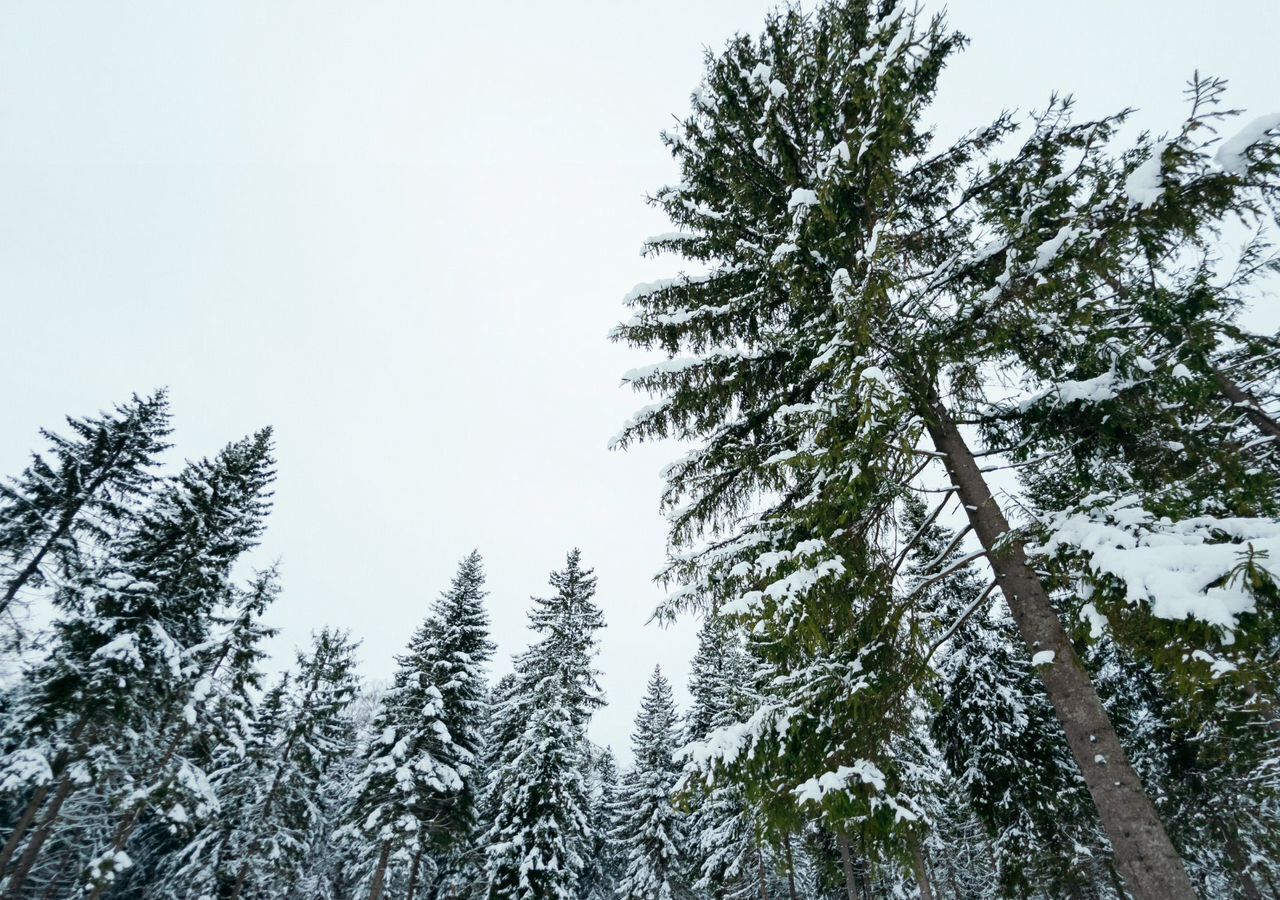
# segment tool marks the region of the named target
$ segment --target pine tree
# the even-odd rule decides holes
[[[680,765],[675,757],[679,724],[670,685],[656,666],[648,684],[632,735],[635,763],[627,778],[627,806],[614,834],[625,859],[625,871],[617,889],[617,896],[626,900],[676,900],[692,895],[686,880],[687,867],[686,828],[685,816],[674,806],[673,797],[680,775]]]
[[[213,617],[214,629],[207,644],[189,650],[187,681],[191,686],[179,718],[162,717],[151,730],[161,740],[155,746],[141,745],[130,766],[129,792],[115,805],[120,810],[106,847],[96,856],[109,859],[120,853],[135,857],[128,849],[135,831],[150,818],[153,845],[165,833],[185,835],[220,812],[220,803],[208,775],[219,762],[218,749],[227,746],[242,754],[252,738],[253,697],[263,681],[259,665],[266,655],[259,645],[276,631],[261,624],[262,615],[280,592],[275,568],[260,573],[246,589],[237,590],[229,606]],[[92,882],[88,895],[95,900],[115,881],[114,872],[102,872],[113,876]]]
[[[272,698],[244,778],[249,790],[233,821],[240,825],[231,835],[223,857],[235,872],[228,897],[277,897],[304,876],[303,868],[316,830],[324,827],[321,789],[331,770],[349,754],[354,736],[346,710],[357,694],[354,654],[355,646],[345,633],[324,629],[315,636],[311,653],[299,654],[295,676],[282,682]]]
[[[695,766],[687,766],[680,784],[686,801],[691,807],[688,821],[689,853],[698,888],[716,898],[747,896],[756,890],[749,875],[758,853],[758,827],[741,786],[729,780],[724,772],[704,774]],[[693,703],[686,720],[685,744],[691,746],[707,740],[717,729],[732,727],[749,714],[745,697],[751,676],[749,662],[731,625],[720,617],[708,614],[700,627],[698,648],[691,664],[689,688]]]
[[[868,659],[872,635],[851,636],[861,622],[895,623],[905,599],[888,597],[898,549],[887,543],[899,494],[918,485],[924,467],[940,465],[998,582],[1024,644],[1043,664],[1036,666],[1109,838],[1125,884],[1139,899],[1193,897],[1190,881],[1027,552],[1024,536],[1007,521],[978,459],[1002,448],[982,443],[975,452],[958,424],[988,413],[983,374],[1015,363],[1025,341],[1001,317],[1027,304],[1010,291],[970,292],[964,279],[990,260],[981,204],[1019,180],[1016,171],[985,165],[1014,123],[1005,117],[947,147],[936,147],[921,122],[946,60],[963,42],[936,17],[927,23],[901,5],[850,0],[825,4],[808,16],[793,8],[772,15],[760,40],[737,38],[709,63],[691,115],[665,137],[682,170],[681,182],[653,198],[681,232],[651,241],[650,250],[676,252],[706,272],[640,287],[626,300],[637,314],[614,334],[634,346],[698,354],[665,360],[627,375],[635,387],[662,396],[624,429],[620,444],[663,435],[702,443],[668,472],[667,500],[673,507],[674,576],[687,584],[677,603],[743,600],[734,610],[759,621],[800,619],[794,608],[842,578],[868,609],[834,637],[848,644],[840,666],[860,665],[879,677],[912,661],[910,645],[889,647]],[[869,704],[890,699],[886,684],[864,686],[859,725],[893,713]],[[1054,135],[1056,142],[1076,147],[1114,124],[1103,120]],[[807,635],[798,622],[774,634],[779,652]],[[866,787],[879,785],[877,774],[854,761],[845,765]],[[1046,258],[1061,248],[1056,230],[1039,238]],[[1041,145],[1034,139],[1012,158],[1034,161]],[[704,553],[685,550],[708,531],[716,539]]]
[[[135,395],[131,401],[97,417],[66,420],[72,437],[41,431],[50,446],[48,458],[36,453],[21,475],[0,487],[0,616],[9,615],[25,589],[46,586],[50,567],[55,569],[88,551],[88,545],[107,539],[131,511],[131,505],[146,494],[154,477],[152,469],[170,431],[167,397],[163,390],[142,399]]]
[[[477,764],[481,746],[481,720],[485,691],[484,665],[492,654],[487,617],[482,606],[484,577],[480,555],[474,552],[463,560],[450,588],[433,606],[428,618],[412,637],[407,653],[400,658],[394,687],[386,696],[366,752],[366,766],[357,779],[349,809],[347,831],[370,845],[375,855],[369,897],[374,900],[380,896],[393,858],[410,866],[408,891],[415,889],[425,854],[441,862],[462,846],[474,830]]]
[[[581,879],[579,893],[584,900],[615,900],[617,888],[624,870],[624,860],[613,837],[617,827],[617,821],[624,808],[624,799],[620,789],[618,768],[611,748],[594,748],[588,780],[591,801],[590,830],[592,841],[586,860],[586,868]]]
[[[31,789],[3,851],[3,860],[17,858],[9,875],[7,896],[20,897],[24,882],[56,827],[67,798],[89,781],[99,787],[121,783],[140,734],[147,734],[159,722],[174,721],[188,700],[192,682],[186,660],[189,652],[207,644],[216,607],[228,598],[230,567],[259,540],[269,508],[269,487],[274,476],[269,429],[226,447],[215,459],[195,461],[159,490],[151,504],[124,533],[114,538],[99,559],[83,561],[53,596],[60,617],[54,623],[49,654],[25,677],[15,717],[26,730],[25,743],[9,754],[5,764],[30,768],[33,759],[41,762],[38,780],[22,783]],[[94,879],[106,877],[130,865],[127,855],[120,852],[94,862]]]
[[[582,569],[579,550],[569,552],[564,569],[551,574],[552,598],[535,598],[529,622],[539,639],[516,660],[515,678],[502,704],[494,712],[494,749],[485,804],[491,824],[482,839],[487,897],[527,900],[565,900],[576,897],[588,850],[592,842],[589,792],[586,780],[590,752],[584,730],[593,710],[603,704],[593,660],[597,644],[596,631],[603,626],[602,612],[594,602],[595,579],[590,569]]]

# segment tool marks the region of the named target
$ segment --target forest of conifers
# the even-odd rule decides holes
[[[596,634],[604,623],[590,562],[571,549],[528,610],[532,642],[495,683],[481,554],[461,559],[380,687],[357,675],[352,635],[323,629],[289,667],[266,660],[264,615],[279,592],[277,572],[245,564],[268,525],[275,467],[270,429],[173,469],[167,394],[146,394],[46,431],[26,467],[0,486],[0,898],[730,900],[1077,898],[1155,900],[1280,897],[1280,428],[1280,339],[1251,324],[1277,294],[1280,116],[1256,118],[1228,108],[1226,84],[1198,74],[1186,87],[1186,119],[1172,133],[1126,136],[1127,111],[1085,120],[1060,96],[1035,113],[1002,115],[945,144],[927,126],[931,101],[963,39],[941,17],[892,0],[832,0],[813,9],[779,8],[760,31],[710,53],[689,111],[663,135],[680,175],[649,198],[673,227],[644,246],[680,260],[676,277],[634,289],[612,339],[654,357],[623,380],[651,400],[613,440],[615,449],[661,439],[684,445],[663,474],[669,537],[658,620],[694,616],[701,627],[684,710],[656,668],[635,721],[629,766],[587,738],[590,718],[603,705]]]

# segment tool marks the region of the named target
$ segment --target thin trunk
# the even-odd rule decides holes
[[[770,896],[768,891],[764,856],[762,847],[757,846],[758,864],[758,871],[759,893],[761,900],[770,900]]]
[[[280,760],[262,809],[258,815],[259,822],[265,823],[274,807],[276,796],[295,743],[300,733],[295,729],[286,743],[281,753]],[[238,900],[245,884],[257,845],[256,836],[250,843],[245,859],[241,865],[229,900]],[[320,666],[317,666],[314,678],[303,698],[301,707],[305,709],[318,687],[321,674]]]
[[[795,879],[795,868],[792,847],[792,836],[788,833],[785,843],[785,850],[786,854],[788,883],[789,900],[798,900],[798,894]]]
[[[9,900],[18,900],[30,872],[39,857],[43,845],[50,835],[59,816],[61,807],[72,791],[72,784],[70,778],[64,774],[40,824],[33,834],[8,881],[5,897]]]
[[[88,500],[101,489],[119,459],[121,448],[116,448],[102,467],[99,474],[79,496],[78,500],[64,510],[59,522],[30,561],[8,585],[3,596],[0,600],[0,614],[6,610],[24,585],[35,575],[48,551],[69,532],[76,518]]]
[[[55,873],[49,881],[47,888],[41,900],[54,900],[58,897],[60,884],[75,855],[69,848],[64,855]]]
[[[406,900],[413,900],[416,891],[418,874],[421,856],[421,849],[414,854],[411,865],[406,892]]]
[[[2,876],[9,865],[18,847],[44,805],[49,793],[49,785],[42,785],[32,794],[0,853],[0,876]],[[88,715],[82,715],[73,728],[68,737],[68,744],[74,746],[79,740],[88,724]],[[52,770],[55,775],[61,774],[70,761],[72,755],[64,750],[53,763]]]
[[[1114,850],[1117,869],[1135,900],[1194,900],[1196,893],[1156,811],[1130,762],[1049,598],[1048,593],[1028,561],[1022,542],[1015,538],[974,457],[943,404],[934,396],[923,417],[936,449],[944,454],[947,471],[999,582],[1021,636],[1032,654],[1052,652],[1052,661],[1036,666]]]
[[[933,892],[925,860],[918,841],[913,841],[912,848],[914,872],[922,900],[933,900]]]
[[[117,852],[123,851],[134,830],[140,821],[147,804],[145,799],[136,800],[118,828],[112,842],[112,849]],[[145,780],[148,781],[162,774],[193,727],[193,723],[184,721],[170,741],[162,757]],[[217,675],[229,652],[230,647],[226,645],[210,669],[207,677],[211,679]],[[147,795],[164,793],[178,777],[178,772],[171,772],[157,791],[147,791]],[[98,900],[106,884],[95,886],[88,900]]]
[[[384,841],[381,848],[377,864],[371,882],[369,900],[380,900],[390,853],[390,841]]]
[[[1221,391],[1234,406],[1241,409],[1253,425],[1265,436],[1275,439],[1280,438],[1280,424],[1266,414],[1251,395],[1218,368],[1211,365],[1210,367],[1213,379]],[[1275,448],[1280,451],[1280,443]]]
[[[837,839],[843,869],[846,881],[846,889],[848,900],[857,900],[855,893],[855,878],[854,874],[852,856],[847,838],[841,833]]]
[[[7,610],[21,588],[37,573],[44,558],[52,547],[68,533],[72,524],[84,501],[83,499],[78,503],[65,510],[55,530],[51,532],[39,549],[28,563],[10,582],[0,600],[0,614]]]
[[[958,883],[955,868],[949,859],[946,863],[946,871],[947,881],[950,887],[953,896],[959,900],[962,896]]]
[[[48,796],[49,792],[49,785],[42,785],[35,790],[25,806],[18,820],[0,852],[0,875],[3,875],[22,840],[26,835]]]
[[[1233,837],[1228,837],[1225,843],[1228,856],[1237,875],[1238,882],[1246,900],[1262,900],[1263,896],[1256,883],[1248,871],[1249,862],[1237,839]]]

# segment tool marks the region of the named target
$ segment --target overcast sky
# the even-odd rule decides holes
[[[286,591],[271,615],[282,657],[325,622],[349,628],[361,641],[364,672],[386,679],[398,651],[463,554],[477,546],[486,557],[500,672],[523,643],[526,603],[575,544],[596,569],[607,622],[600,663],[611,704],[593,725],[595,737],[623,751],[648,671],[659,662],[682,688],[695,625],[664,630],[645,623],[660,593],[650,580],[664,558],[658,470],[677,451],[666,446],[610,454],[606,442],[642,400],[619,387],[619,375],[638,360],[605,338],[631,285],[670,273],[670,262],[639,259],[641,239],[669,228],[642,200],[675,173],[656,133],[685,111],[705,46],[719,47],[733,31],[757,29],[769,4],[752,0],[469,2],[7,2],[0,0],[0,358],[5,414],[0,424],[0,472],[17,472],[40,427],[168,384],[176,416],[175,459],[203,455],[264,423],[276,426],[280,469],[275,511],[260,559],[281,558]],[[1052,90],[1075,93],[1084,116],[1137,105],[1139,122],[1160,131],[1178,121],[1184,83],[1196,68],[1232,79],[1229,101],[1256,114],[1280,110],[1280,2],[1229,0],[1216,4],[1144,0],[954,0],[949,16],[973,43],[949,68],[934,116],[943,134],[986,121],[1003,108],[1040,106]]]

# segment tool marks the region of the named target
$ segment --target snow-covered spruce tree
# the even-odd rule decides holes
[[[208,641],[187,651],[186,679],[191,688],[181,710],[158,711],[150,731],[158,740],[154,745],[141,741],[136,749],[125,786],[115,804],[117,811],[110,835],[93,858],[112,858],[121,851],[136,861],[139,857],[129,845],[139,826],[146,826],[151,867],[164,863],[153,858],[166,847],[175,853],[207,819],[222,812],[208,775],[220,764],[219,751],[226,747],[242,755],[252,738],[254,696],[261,686],[262,642],[276,632],[261,622],[264,612],[279,594],[278,572],[271,568],[259,573],[246,588],[234,590],[225,608],[215,611]],[[117,881],[114,877],[92,880],[85,890],[94,900]],[[129,872],[130,883],[144,885],[156,872]]]
[[[1023,641],[1043,663],[1037,667],[1115,851],[1116,867],[1138,900],[1193,897],[1190,881],[1071,644],[1043,581],[1028,561],[1023,536],[1006,519],[978,459],[998,446],[973,449],[958,423],[987,406],[981,373],[1015,360],[1021,337],[989,325],[984,295],[957,289],[954,274],[990,253],[973,249],[982,222],[975,198],[996,192],[1005,173],[971,165],[1010,131],[1004,118],[948,147],[936,147],[920,123],[946,59],[962,42],[937,19],[927,22],[903,5],[850,0],[825,4],[808,16],[793,8],[771,16],[759,41],[740,37],[710,60],[691,115],[666,137],[683,177],[653,198],[681,231],[650,242],[651,250],[676,252],[698,264],[700,272],[636,290],[627,299],[636,314],[615,336],[635,346],[696,353],[632,372],[628,381],[663,398],[629,423],[619,442],[678,435],[702,445],[669,471],[668,502],[677,507],[671,539],[678,550],[709,530],[720,539],[708,552],[677,560],[672,574],[687,582],[686,602],[712,594],[752,594],[741,610],[752,618],[851,569],[887,579],[895,556],[880,541],[897,495],[924,467],[941,465],[1006,599]],[[746,507],[758,511],[741,526],[729,527]],[[902,604],[890,602],[879,611],[888,621]]]
[[[591,802],[591,845],[587,855],[585,868],[580,881],[579,893],[583,900],[615,900],[617,887],[624,871],[625,860],[613,836],[620,816],[625,808],[626,800],[620,789],[618,768],[611,747],[593,748],[588,780]]]
[[[758,839],[759,825],[741,787],[729,779],[726,773],[705,773],[690,765],[681,778],[682,799],[689,807],[689,855],[698,888],[716,899],[746,896],[757,891],[753,872],[761,850]],[[698,648],[691,663],[689,688],[693,703],[685,720],[685,745],[692,746],[707,740],[715,730],[733,726],[750,714],[747,697],[753,673],[737,633],[724,618],[707,614],[699,630]]]
[[[999,252],[962,272],[965,288],[1003,307],[987,327],[1021,337],[1011,379],[1021,391],[981,417],[989,441],[1019,448],[1014,455],[1041,515],[1040,542],[1056,562],[1051,579],[1089,594],[1090,607],[1106,616],[1117,639],[1165,670],[1198,669],[1200,677],[1227,675],[1264,703],[1276,698],[1276,667],[1256,653],[1280,634],[1273,585],[1243,548],[1266,551],[1275,540],[1280,499],[1273,418],[1251,393],[1274,395],[1277,370],[1273,339],[1248,332],[1241,324],[1248,294],[1280,266],[1267,238],[1274,230],[1272,201],[1280,190],[1280,121],[1260,119],[1220,146],[1215,133],[1229,115],[1216,110],[1224,86],[1199,78],[1190,87],[1193,109],[1177,133],[1120,151],[1106,128],[1077,148],[1059,137],[1073,129],[1066,106],[1050,112],[1024,164],[1006,166],[1005,189],[985,201],[982,218]],[[1149,591],[1122,573],[1163,564],[1154,544],[1193,546],[1204,561],[1190,575]],[[1242,250],[1233,251],[1222,230],[1235,219],[1257,228]],[[1140,552],[1096,553],[1111,546]]]
[[[322,788],[332,768],[350,753],[354,729],[345,711],[357,694],[353,643],[345,633],[325,629],[316,634],[310,653],[299,653],[295,675],[285,685],[250,758],[252,767],[247,774],[252,789],[230,821],[233,827],[223,857],[235,874],[227,896],[232,900],[241,897],[267,898],[285,896],[288,887],[303,878],[302,864],[307,859],[314,831],[323,826]]]
[[[926,841],[925,850],[931,866],[936,889],[935,900],[997,900],[1002,896],[995,863],[991,856],[989,840],[985,828],[970,808],[962,786],[952,778],[944,782],[939,793],[940,802],[931,807],[931,831]]]
[[[1262,401],[1276,395],[1275,341],[1242,326],[1247,296],[1279,268],[1273,247],[1275,198],[1280,190],[1280,119],[1255,119],[1224,143],[1216,136],[1234,114],[1218,111],[1223,83],[1198,77],[1188,88],[1193,110],[1176,132],[1118,152],[1104,133],[1067,159],[1060,144],[1046,139],[1038,164],[1062,174],[1050,183],[1034,172],[1019,172],[1001,198],[993,198],[985,216],[1003,250],[990,263],[969,273],[973,290],[994,297],[1017,297],[1045,325],[1033,333],[1015,305],[999,326],[1026,335],[1020,355],[1027,391],[988,413],[983,423],[990,442],[1017,445],[1024,485],[1038,512],[1039,562],[1052,584],[1073,595],[1067,618],[1084,617],[1101,654],[1137,674],[1108,701],[1114,706],[1146,694],[1161,708],[1129,711],[1133,721],[1162,720],[1174,762],[1153,767],[1179,847],[1197,873],[1223,869],[1222,849],[1272,829],[1252,817],[1210,826],[1204,812],[1267,810],[1272,782],[1239,776],[1275,760],[1266,734],[1279,728],[1280,595],[1263,556],[1280,546],[1275,418]],[[1223,238],[1234,219],[1256,229],[1238,251]],[[1041,253],[1031,245],[1052,232],[1055,254]],[[1068,127],[1064,108],[1046,133],[1060,133]],[[1152,748],[1137,737],[1128,744],[1153,759]],[[1248,878],[1247,866],[1231,863],[1229,868]]]
[[[3,850],[4,860],[15,859],[8,874],[6,897],[18,897],[47,840],[56,829],[67,798],[90,783],[97,789],[120,784],[139,740],[161,741],[151,729],[187,704],[197,671],[187,666],[187,655],[208,642],[216,608],[228,597],[230,566],[258,542],[269,507],[269,488],[274,476],[269,429],[226,447],[215,459],[195,461],[159,490],[150,506],[96,558],[76,567],[75,575],[61,583],[53,599],[57,612],[47,656],[31,669],[20,688],[15,719],[25,724],[25,741],[5,756],[6,769],[17,763],[38,776],[18,783],[30,791]],[[129,865],[123,853],[93,864],[99,878]]]
[[[539,639],[516,659],[515,677],[494,713],[495,737],[485,803],[490,826],[481,840],[485,861],[485,895],[494,900],[565,900],[576,897],[587,853],[592,843],[589,789],[585,778],[591,754],[584,730],[594,709],[604,703],[593,662],[597,644],[596,631],[604,625],[602,613],[594,601],[596,579],[590,569],[582,569],[580,553],[575,549],[568,554],[565,567],[549,577],[555,593],[549,598],[534,598],[529,622]]]
[[[657,666],[649,680],[635,724],[632,738],[635,763],[627,778],[626,803],[613,836],[625,861],[625,870],[615,892],[620,900],[675,900],[693,896],[688,880],[686,816],[674,805],[674,793],[682,770],[675,756],[680,726],[670,685]]]
[[[366,764],[353,787],[344,832],[370,845],[375,857],[369,888],[370,900],[380,898],[392,861],[408,869],[406,893],[414,893],[424,873],[425,855],[442,860],[463,845],[475,828],[476,770],[480,749],[482,708],[486,695],[484,667],[492,652],[484,603],[482,557],[475,551],[462,561],[450,587],[433,605],[427,619],[413,635],[406,653],[400,657],[394,685],[385,697],[366,751]]]
[[[1017,895],[1040,889],[1056,895],[1078,888],[1093,876],[1078,848],[1088,848],[1099,842],[1097,819],[1059,725],[1010,619],[970,564],[965,566],[957,534],[929,519],[926,504],[913,495],[904,501],[903,531],[914,538],[905,559],[906,583],[921,596],[914,626],[922,631],[937,675],[931,725],[933,740],[951,776],[940,784],[940,790],[956,789],[959,795],[937,794],[929,807],[943,815],[960,803],[992,834],[988,864],[996,866],[1004,890]]]
[[[955,636],[939,662],[939,703],[932,730],[964,803],[992,835],[990,849],[1004,892],[1017,895],[1036,890],[1061,893],[1089,878],[1077,849],[1093,846],[1098,838],[1096,820],[1085,790],[1052,711],[1008,619],[980,609]]]
[[[24,589],[44,587],[49,581],[46,573],[85,551],[84,543],[99,543],[130,514],[132,504],[147,492],[154,476],[152,469],[170,431],[166,392],[160,391],[142,399],[135,395],[130,401],[96,417],[68,418],[69,438],[49,431],[40,432],[50,445],[46,455],[34,453],[30,464],[19,476],[0,485],[0,617],[11,617],[13,604],[20,600]],[[21,638],[21,629],[12,636]]]
[[[307,857],[302,863],[303,879],[294,885],[290,897],[299,900],[348,900],[358,895],[362,875],[367,875],[367,848],[342,832],[342,820],[348,808],[351,788],[365,767],[365,750],[375,719],[381,709],[381,697],[387,688],[386,684],[362,681],[357,695],[344,711],[352,735],[356,736],[346,756],[331,765],[321,790],[319,801],[323,823],[311,833]]]

